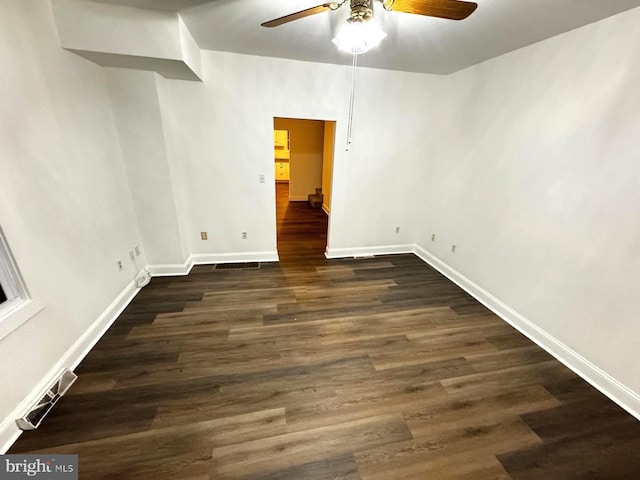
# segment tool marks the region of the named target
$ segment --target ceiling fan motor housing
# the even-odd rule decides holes
[[[351,12],[348,22],[353,22],[366,23],[372,18],[373,14],[372,4],[372,0],[350,0],[350,4]]]

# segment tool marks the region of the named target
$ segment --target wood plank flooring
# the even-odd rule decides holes
[[[279,259],[281,266],[292,266],[310,264],[321,265],[325,263],[324,253],[327,242],[328,219],[323,210],[311,208],[308,202],[297,201],[289,202],[289,183],[276,182],[276,215]]]
[[[326,216],[302,203],[286,205],[286,188],[278,188],[278,231],[280,263],[261,264],[259,268],[218,270],[213,266],[196,266],[189,276],[156,278],[144,288],[78,368],[79,379],[37,431],[25,433],[9,452],[79,453],[81,479],[209,479],[292,480],[501,479],[524,480],[603,479],[640,479],[640,423],[416,257],[403,255],[363,259],[325,260]]]

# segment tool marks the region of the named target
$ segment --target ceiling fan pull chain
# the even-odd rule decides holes
[[[339,2],[333,2],[329,4],[328,5],[330,9],[330,10],[334,11],[341,7],[347,0],[343,0]]]
[[[351,89],[349,109],[349,113],[347,135],[347,142],[346,151],[348,151],[352,140],[351,135],[352,137],[353,115],[354,103],[356,83],[356,79],[357,59],[358,54],[354,52],[353,57],[352,84]]]

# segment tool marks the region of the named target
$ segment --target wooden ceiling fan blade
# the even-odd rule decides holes
[[[472,14],[478,6],[476,3],[456,0],[383,0],[386,9],[393,11],[422,15],[454,20],[463,20]]]
[[[334,10],[340,6],[336,3],[326,3],[287,15],[278,18],[267,22],[262,23],[261,26],[266,27],[274,27],[299,19],[309,16],[324,12],[328,10]]]

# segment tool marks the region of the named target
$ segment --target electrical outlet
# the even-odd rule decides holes
[[[431,240],[433,242],[435,242],[436,238],[436,234],[434,233],[432,233]]]
[[[396,234],[400,233],[400,227],[398,226],[396,226],[395,231]]]
[[[120,259],[117,259],[116,262],[117,267],[119,271],[122,271],[123,267],[122,262]]]
[[[141,252],[139,247],[137,244],[134,248],[135,254],[137,256],[139,256]]]
[[[456,246],[454,243],[451,248],[451,252],[454,253],[456,252]]]
[[[259,182],[261,183],[265,183],[266,179],[265,181],[265,176],[264,174],[260,174],[259,177]]]
[[[202,231],[201,233],[200,231],[201,239],[202,240],[207,240],[208,238],[207,232],[206,231]]]
[[[246,239],[248,238],[247,233],[246,231],[242,231],[241,233],[241,237],[242,239]]]
[[[134,261],[135,255],[134,256],[134,252],[135,251],[131,250],[129,252],[129,257],[131,261]]]

